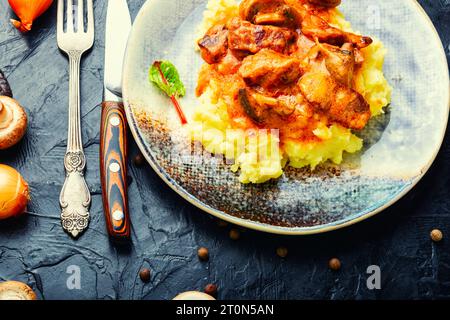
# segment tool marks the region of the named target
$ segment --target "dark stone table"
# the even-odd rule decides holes
[[[60,53],[56,45],[55,6],[36,23],[33,31],[23,37],[8,22],[12,14],[7,8],[7,1],[0,1],[0,67],[8,77],[16,97],[27,109],[30,122],[28,134],[19,145],[8,151],[0,153],[0,162],[16,167],[31,185],[32,200],[29,206],[29,215],[18,220],[0,223],[0,280],[17,280],[29,283],[42,299],[171,299],[178,293],[189,290],[202,290],[207,283],[216,283],[219,287],[219,299],[375,299],[450,298],[450,138],[446,141],[433,167],[420,184],[401,201],[378,216],[350,228],[324,235],[294,238],[277,236],[250,231],[242,232],[240,240],[234,241],[227,236],[231,227],[220,227],[216,220],[185,202],[160,180],[149,166],[130,166],[130,203],[132,215],[132,246],[116,247],[108,241],[102,209],[98,159],[100,110],[98,105],[102,98],[104,41],[104,26],[107,1],[96,1],[96,39],[94,49],[82,62],[82,115],[83,135],[88,161],[87,180],[93,195],[90,228],[78,241],[71,240],[60,227],[58,199],[64,176],[63,160],[66,144],[68,85],[68,66],[66,57]],[[450,0],[420,0],[423,6],[432,18],[449,54],[450,32]],[[366,285],[367,268],[371,265],[381,266],[382,290],[369,291]],[[81,274],[81,290],[69,290],[66,284],[71,266],[79,266]],[[433,244],[428,234],[434,227],[444,231],[444,242]],[[152,280],[147,285],[141,282],[137,273],[144,266],[152,270]],[[196,252],[199,245],[210,249],[210,262],[200,262]],[[328,270],[328,259],[339,256],[343,268],[337,272]],[[290,255],[284,260],[275,255],[278,246],[287,246]],[[129,1],[132,17],[136,15],[144,0]],[[129,152],[133,156],[139,152],[133,144]]]

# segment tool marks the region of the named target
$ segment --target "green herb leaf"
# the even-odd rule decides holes
[[[150,68],[149,73],[149,80],[153,83],[169,96],[180,118],[182,125],[187,124],[187,119],[177,99],[184,96],[186,94],[186,90],[184,85],[180,79],[179,73],[176,68],[171,62],[167,61],[155,61]]]
[[[174,96],[177,98],[182,97],[186,94],[186,90],[184,85],[180,78],[179,73],[175,66],[171,62],[167,61],[155,61],[149,71],[149,78],[150,82],[152,82],[170,97]]]

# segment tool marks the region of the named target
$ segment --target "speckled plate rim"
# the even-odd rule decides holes
[[[125,84],[123,87],[124,104],[130,130],[139,148],[147,161],[160,178],[173,190],[184,199],[198,208],[211,215],[230,223],[254,230],[269,233],[281,235],[299,236],[310,235],[325,233],[351,226],[374,216],[388,208],[401,199],[416,186],[429,170],[434,162],[443,144],[448,124],[448,118],[450,114],[450,76],[447,72],[447,90],[446,94],[449,105],[446,115],[444,128],[441,134],[440,142],[429,162],[423,169],[420,174],[412,180],[410,184],[405,186],[397,195],[381,206],[361,212],[358,217],[349,217],[332,223],[311,227],[292,228],[276,226],[235,217],[224,212],[210,207],[191,195],[166,173],[152,156],[152,152],[147,147],[138,131],[138,125],[131,106],[127,102],[127,94]],[[416,6],[418,11],[424,16],[425,20],[431,27],[433,31],[435,39],[440,44],[441,52],[441,65],[449,66],[442,42],[436,28],[427,14],[420,4],[415,0],[409,0]],[[145,11],[150,9],[153,4],[152,0],[147,0],[141,8],[135,20],[136,21],[142,17]],[[128,67],[127,60],[125,57],[124,70],[124,75]],[[129,50],[127,49],[126,57]]]

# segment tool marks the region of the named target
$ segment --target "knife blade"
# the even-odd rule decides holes
[[[100,144],[100,160],[102,195],[104,210],[108,232],[112,239],[121,241],[130,239],[130,219],[128,207],[127,168],[127,126],[126,117],[122,101],[122,68],[128,37],[132,24],[128,6],[126,0],[108,0],[106,24],[104,81],[104,101],[102,105]]]

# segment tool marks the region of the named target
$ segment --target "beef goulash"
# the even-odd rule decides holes
[[[240,4],[239,17],[233,17],[225,24],[213,26],[198,43],[203,58],[208,64],[201,72],[197,94],[201,95],[211,79],[214,78],[229,84],[222,94],[231,97],[232,106],[230,112],[233,119],[245,117],[249,120],[243,125],[276,128],[280,128],[283,134],[291,138],[313,138],[313,134],[304,128],[314,124],[315,114],[329,123],[338,123],[346,128],[359,130],[365,127],[371,116],[370,107],[362,95],[354,90],[352,81],[355,72],[363,61],[360,49],[369,46],[372,42],[371,38],[345,32],[330,25],[320,15],[321,7],[331,8],[339,5],[341,1],[324,1],[245,0]]]
[[[243,183],[261,183],[278,178],[283,174],[286,167],[315,169],[329,161],[337,165],[343,162],[345,153],[355,153],[363,149],[363,139],[357,136],[367,125],[371,118],[383,114],[383,108],[390,104],[392,89],[383,73],[384,59],[387,51],[380,40],[353,33],[350,24],[339,10],[340,0],[208,0],[197,44],[204,62],[199,72],[196,93],[199,99],[193,109],[191,127],[192,140],[201,143],[206,151],[234,160],[231,170],[239,174],[239,181]]]

